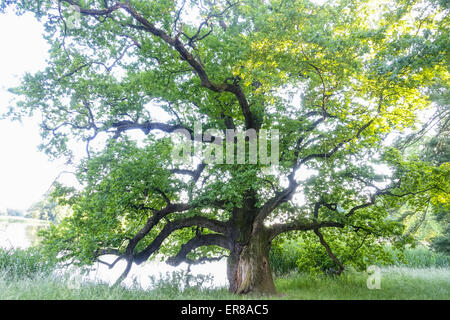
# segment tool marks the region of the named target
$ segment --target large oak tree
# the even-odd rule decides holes
[[[58,187],[54,193],[72,209],[72,214],[47,232],[44,243],[62,253],[64,258],[80,263],[89,263],[111,253],[128,264],[119,281],[126,277],[133,263],[142,263],[158,253],[166,254],[168,264],[197,263],[227,256],[229,290],[235,293],[276,293],[268,257],[273,238],[291,232],[306,232],[315,236],[339,272],[358,258],[357,265],[370,262],[374,254],[379,254],[382,241],[401,242],[402,226],[388,218],[389,209],[407,202],[418,209],[429,204],[448,205],[448,162],[434,167],[418,160],[409,160],[383,142],[388,134],[415,126],[418,111],[430,107],[430,88],[438,81],[448,81],[448,23],[446,1],[330,1],[322,4],[303,0],[179,0],[115,0],[3,1],[2,10],[15,3],[18,14],[32,11],[45,26],[45,37],[51,46],[47,68],[33,75],[26,75],[20,88],[12,90],[21,97],[8,115],[15,118],[33,115],[41,118],[42,149],[54,157],[72,157],[74,142],[85,142],[87,154],[79,164],[77,176],[83,188],[79,190]],[[194,123],[200,121],[204,129],[254,130],[259,135],[262,129],[279,129],[279,164],[269,168],[262,164],[209,164],[197,159],[191,166],[174,163],[172,155],[174,144],[170,138],[176,129],[186,129],[195,140]],[[145,138],[136,139],[131,132],[143,132]]]

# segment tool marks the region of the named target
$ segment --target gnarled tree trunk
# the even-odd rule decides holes
[[[253,293],[267,295],[272,295],[277,293],[272,276],[269,260],[270,243],[266,234],[263,232],[255,236],[251,237],[247,244],[243,245],[236,243],[230,253],[227,265],[227,274],[229,282],[229,289],[231,293],[240,294]]]

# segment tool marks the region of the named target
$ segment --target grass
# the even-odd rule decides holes
[[[55,267],[56,262],[48,257],[43,255],[40,251],[35,248],[21,249],[0,249],[0,272],[3,276],[13,280],[25,278],[31,278],[38,274],[41,275],[48,275],[52,273]]]
[[[406,262],[411,265],[392,266],[381,268],[381,289],[368,289],[366,283],[368,276],[365,272],[346,271],[339,277],[333,277],[321,275],[317,276],[292,272],[287,275],[275,277],[276,289],[283,295],[270,297],[244,296],[231,295],[225,288],[217,289],[205,289],[199,286],[192,286],[182,290],[181,288],[186,279],[184,274],[179,274],[153,283],[154,289],[150,290],[145,290],[136,285],[132,288],[119,287],[111,287],[104,283],[83,282],[78,286],[74,286],[68,273],[55,273],[55,263],[50,260],[45,260],[41,254],[36,249],[20,250],[6,250],[0,249],[0,300],[7,300],[13,299],[36,300],[42,299],[47,300],[152,300],[205,300],[262,299],[287,299],[304,300],[311,299],[318,300],[322,299],[333,300],[359,299],[406,300],[410,299],[429,300],[450,300],[450,268],[445,257],[414,249],[406,254]],[[190,283],[199,283],[203,280],[199,278]]]
[[[368,277],[366,273],[347,272],[339,277],[333,278],[325,276],[319,276],[315,277],[307,276],[282,277],[277,279],[276,283],[279,291],[284,293],[287,299],[315,299],[344,300],[348,299],[371,300],[406,300],[410,299],[427,300],[446,300],[450,299],[450,269],[446,268],[433,268],[419,269],[404,267],[390,267],[381,269],[381,289],[368,290],[366,282]]]
[[[225,289],[209,289],[190,288],[183,291],[171,282],[165,285],[153,290],[144,290],[139,288],[111,287],[104,283],[82,283],[79,288],[73,288],[67,279],[50,276],[38,276],[31,279],[20,279],[15,281],[11,281],[7,278],[0,276],[0,300],[102,300],[170,300],[199,299],[203,300],[210,299],[216,300],[221,299],[235,299],[240,297],[230,295]]]
[[[422,246],[417,246],[419,247],[405,249],[404,253],[405,257],[405,261],[404,265],[411,267],[420,268],[435,267],[450,268],[450,256],[443,253],[435,252],[427,248]]]
[[[325,276],[313,276],[297,274],[276,278],[276,287],[283,296],[267,297],[245,296],[237,296],[229,294],[225,288],[219,289],[202,289],[194,286],[181,291],[176,283],[160,283],[156,289],[146,290],[138,288],[110,287],[106,284],[98,283],[84,283],[78,288],[72,288],[66,279],[52,276],[38,276],[31,278],[24,278],[11,281],[5,276],[0,276],[0,299],[22,299],[29,300],[34,299],[57,300],[61,299],[92,300],[170,300],[174,299],[181,300],[211,299],[215,300],[250,299],[290,299],[301,300],[313,299],[317,300],[324,299],[330,300],[363,299],[401,300],[414,299],[424,300],[433,299],[446,300],[450,299],[450,269],[444,268],[437,268],[415,269],[403,267],[390,267],[382,269],[381,278],[381,289],[369,290],[366,285],[367,275],[363,273],[348,272],[339,277],[333,278]]]

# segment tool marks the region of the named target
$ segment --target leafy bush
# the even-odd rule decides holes
[[[316,242],[311,242],[306,246],[301,249],[302,253],[302,257],[297,260],[298,271],[314,275],[324,273],[328,274],[329,273],[333,274],[333,271],[337,271],[338,268],[336,264],[328,255],[325,249],[320,243]]]
[[[308,245],[301,241],[297,240],[287,240],[283,242],[281,241],[272,246],[272,249],[270,253],[270,262],[272,270],[276,275],[286,275],[290,273],[301,272],[312,274],[325,273],[336,268],[335,264],[327,254],[323,247],[318,243],[308,243]]]
[[[270,261],[273,272],[278,275],[285,275],[294,272],[302,272],[312,274],[325,273],[337,267],[326,253],[322,246],[316,242],[309,242],[299,238],[292,240],[281,239],[274,242],[270,255]],[[413,268],[446,268],[450,267],[450,256],[443,253],[434,251],[424,246],[410,247],[403,248],[403,250],[389,246],[384,246],[383,249],[371,263],[379,265],[402,266]],[[344,265],[347,267],[356,265],[346,264],[344,259]],[[361,266],[359,270],[365,270]]]
[[[334,263],[328,256],[321,245],[313,242],[306,244],[299,238],[294,240],[286,240],[278,241],[273,244],[270,256],[270,261],[273,272],[277,275],[284,275],[295,272],[302,272],[310,274],[324,273],[336,267]],[[403,250],[395,249],[389,246],[385,246],[380,254],[373,263],[379,265],[402,266],[413,268],[446,268],[450,267],[450,256],[443,253],[433,251],[428,248],[423,246],[414,247],[408,247]],[[349,268],[349,265],[344,262],[345,266]]]
[[[8,278],[30,278],[35,276],[44,274],[47,275],[51,273],[54,269],[56,264],[56,259],[53,259],[48,256],[43,254],[40,250],[32,247],[27,249],[6,249],[0,248],[0,273],[1,273]]]
[[[336,274],[339,269],[337,263],[330,258],[325,248],[319,241],[317,237],[313,232],[301,232],[298,236],[286,238],[280,237],[273,242],[270,258],[272,269],[278,276],[292,272],[301,272],[309,274]],[[332,249],[333,253],[346,268],[364,272],[369,265],[391,265],[396,262],[394,250],[386,250],[386,246],[381,242],[376,243],[375,239],[364,243],[365,238],[374,237],[368,234],[362,239],[351,230],[322,230],[322,233],[328,244]]]

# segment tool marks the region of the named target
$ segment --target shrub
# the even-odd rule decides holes
[[[314,242],[304,243],[302,239],[297,239],[293,240],[283,240],[275,242],[270,253],[270,262],[273,272],[277,275],[285,275],[294,272],[302,272],[310,274],[327,273],[337,267],[334,263],[328,256],[323,248],[320,244]],[[390,246],[383,246],[382,249],[375,253],[369,252],[370,255],[376,254],[376,258],[372,263],[377,265],[396,266],[404,266],[414,268],[428,268],[432,267],[439,268],[446,268],[450,267],[450,256],[440,252],[436,252],[424,246],[411,247],[407,247],[402,250],[395,249]],[[355,268],[355,265],[349,264],[344,261],[344,265],[348,268]],[[361,270],[365,269],[361,267],[356,269]]]

